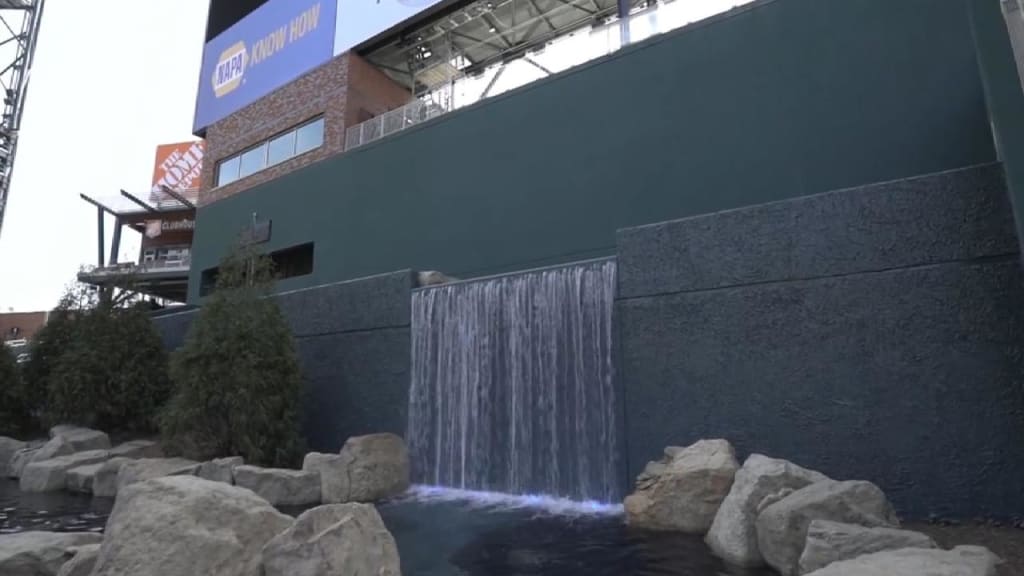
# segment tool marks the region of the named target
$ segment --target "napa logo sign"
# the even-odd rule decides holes
[[[270,0],[207,44],[204,50],[202,77],[197,98],[194,132],[199,133],[211,124],[268,94],[332,57],[336,22],[337,0]]]

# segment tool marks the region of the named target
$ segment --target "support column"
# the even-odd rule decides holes
[[[98,259],[97,264],[101,268],[105,266],[104,258],[105,244],[105,216],[103,208],[97,206],[97,213],[98,249],[97,255]]]
[[[110,252],[109,263],[110,265],[114,265],[118,263],[118,257],[122,231],[123,223],[120,218],[116,218],[115,224]]]

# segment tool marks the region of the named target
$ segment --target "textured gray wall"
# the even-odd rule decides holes
[[[295,336],[305,382],[303,418],[304,434],[312,451],[337,451],[349,436],[378,432],[405,433],[410,373],[410,298],[414,280],[412,271],[402,271],[279,294],[276,298]],[[167,347],[173,349],[180,346],[195,315],[195,311],[153,318]]]
[[[1015,232],[1001,167],[990,165],[620,231],[619,236],[619,371],[624,386],[628,469],[632,477],[667,444],[685,444],[707,437],[728,437],[744,456],[754,451],[790,459],[838,478],[864,478],[882,485],[901,512],[910,516],[1010,516],[1024,513],[1024,389],[1021,384],[1024,293]]]

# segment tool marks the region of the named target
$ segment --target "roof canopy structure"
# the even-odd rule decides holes
[[[496,63],[517,58],[551,40],[584,26],[602,23],[618,13],[618,0],[478,0],[456,5],[425,22],[416,23],[401,33],[360,51],[371,63],[417,94],[441,85],[462,74],[472,75]],[[644,0],[629,0],[632,6],[644,4]]]

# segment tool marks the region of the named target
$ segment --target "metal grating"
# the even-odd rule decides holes
[[[0,71],[0,88],[3,92],[3,111],[0,117],[0,233],[2,233],[11,178],[16,155],[18,138],[31,68],[37,42],[45,0],[0,0],[0,64],[6,63]]]

